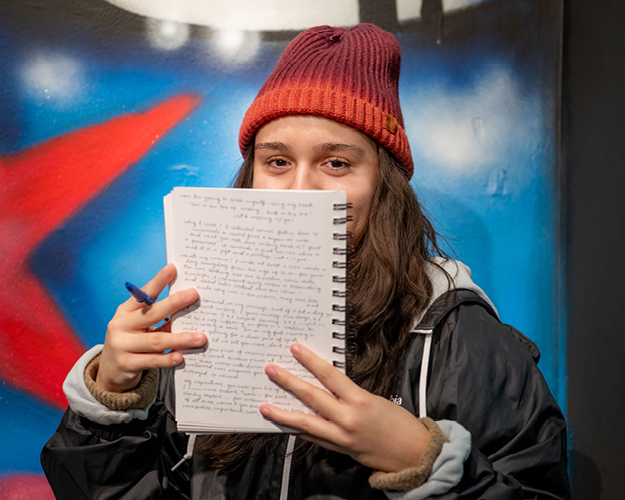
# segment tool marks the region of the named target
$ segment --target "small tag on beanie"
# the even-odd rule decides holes
[[[386,122],[384,127],[392,134],[396,134],[398,125],[397,120],[392,116],[388,114],[386,114]]]

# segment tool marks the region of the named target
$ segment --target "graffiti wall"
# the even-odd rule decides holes
[[[561,405],[565,405],[565,381],[558,176],[561,0],[313,1],[122,0],[11,0],[0,3],[0,286],[0,498],[51,498],[39,464],[39,451],[57,426],[66,403],[60,387],[67,371],[85,349],[103,341],[106,325],[119,303],[127,299],[124,281],[144,283],[166,262],[162,199],[174,186],[229,186],[241,162],[236,139],[241,118],[289,40],[299,31],[318,24],[350,26],[362,21],[374,22],[395,33],[403,49],[400,95],[416,165],[413,185],[450,249],[471,267],[476,281],[491,296],[504,321],[515,325],[538,343],[543,355],[540,366]]]

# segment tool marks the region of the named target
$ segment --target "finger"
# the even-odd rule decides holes
[[[334,396],[326,391],[317,387],[281,368],[273,364],[268,364],[265,369],[265,373],[273,380],[289,391],[296,395],[300,400],[310,408],[319,413],[328,420],[335,420],[341,418],[342,409],[341,405]]]
[[[120,357],[120,361],[119,370],[125,373],[135,373],[154,368],[165,368],[179,365],[183,360],[183,356],[181,352],[175,351],[165,353],[147,353],[143,354],[129,353],[125,356]]]
[[[174,264],[168,264],[155,275],[153,279],[146,284],[141,290],[145,291],[152,299],[156,300],[162,291],[176,276],[176,270]],[[145,304],[138,302],[134,297],[130,297],[122,306],[126,310],[131,311],[144,308]]]
[[[135,310],[127,319],[128,325],[131,329],[144,329],[152,325],[160,322],[164,319],[196,302],[199,297],[198,292],[194,289],[181,290],[166,298],[150,306],[145,306],[139,310]]]
[[[317,415],[300,413],[287,411],[273,405],[265,403],[260,406],[260,411],[263,416],[281,425],[285,425],[297,429],[304,431],[306,433],[321,433],[325,435],[332,433],[333,423]]]
[[[341,440],[341,429],[332,422],[316,415],[310,415],[286,411],[269,404],[261,404],[260,411],[262,415],[278,424],[304,431],[297,436],[330,450],[344,453],[346,449],[338,444]]]
[[[175,366],[180,364],[183,360],[183,356],[181,352],[175,351],[164,353],[151,353],[149,354],[126,352],[119,353],[113,356],[105,356],[105,352],[103,351],[97,376],[96,381],[104,390],[111,392],[124,392],[131,389],[136,386],[139,381],[142,371],[154,368],[162,368]]]
[[[295,358],[314,374],[317,379],[330,391],[340,399],[349,398],[349,394],[359,393],[362,389],[358,386],[344,374],[332,365],[301,344],[295,343],[291,345],[291,351]]]
[[[123,339],[118,342],[117,348],[122,351],[133,353],[161,353],[167,350],[175,350],[180,351],[200,347],[206,344],[207,338],[205,334],[198,332],[188,332],[175,334],[159,331],[150,332],[131,335],[126,335]]]

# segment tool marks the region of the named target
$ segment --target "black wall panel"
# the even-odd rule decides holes
[[[571,433],[571,464],[574,498],[578,500],[622,500],[625,496],[625,287],[625,155],[625,3],[620,0],[569,0],[565,5],[564,68],[564,147],[565,191],[569,253],[567,273],[568,293],[568,416]]]

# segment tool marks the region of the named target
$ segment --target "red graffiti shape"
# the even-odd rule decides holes
[[[43,475],[33,474],[24,474],[22,475],[16,475],[0,478],[0,497],[4,500],[30,500],[34,499],[41,500],[54,500],[54,495],[46,479]]]
[[[70,327],[51,296],[31,272],[28,265],[28,258],[39,243],[89,200],[140,159],[160,137],[190,113],[199,104],[199,96],[181,95],[164,102],[141,114],[125,114],[104,123],[79,130],[50,140],[13,155],[0,158],[0,377],[8,383],[59,407],[65,407],[67,403],[61,389],[61,384],[72,365],[84,351],[84,347]]]

